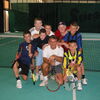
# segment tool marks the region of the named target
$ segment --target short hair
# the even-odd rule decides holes
[[[45,24],[44,27],[46,26],[50,26],[51,28],[51,25],[49,24]]]
[[[75,22],[73,22],[69,25],[75,26],[77,26],[75,27],[79,26],[77,22],[73,21]]]
[[[49,40],[52,39],[54,39],[58,41],[57,37],[55,35],[51,35],[49,38]]]
[[[43,27],[41,30],[40,28],[39,34],[44,33],[46,34],[46,31]]]
[[[24,31],[23,36],[25,36],[27,34],[31,35],[30,31]]]
[[[35,18],[34,20],[34,24],[37,20],[42,22],[42,19],[40,18]]]
[[[72,40],[68,42],[71,43],[76,43],[77,45],[77,41],[76,40]]]

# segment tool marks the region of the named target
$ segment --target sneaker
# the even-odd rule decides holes
[[[49,83],[47,82],[49,81],[44,81],[44,79],[40,84],[39,86],[44,86]]]
[[[81,82],[78,82],[77,86],[77,90],[81,91],[82,90],[82,86]]]
[[[18,88],[22,88],[22,85],[21,80],[17,80],[16,88],[17,87]]]
[[[82,84],[87,85],[87,79],[85,78],[83,79],[82,80]]]

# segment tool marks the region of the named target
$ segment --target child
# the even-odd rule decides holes
[[[29,30],[31,33],[31,38],[32,40],[39,37],[39,33],[40,29],[42,29],[43,28],[42,23],[42,19],[40,18],[35,18],[34,21],[34,27],[33,27]]]
[[[55,35],[54,34],[52,31],[52,29],[51,25],[48,25],[48,24],[44,26],[45,30],[46,30],[46,34],[49,36]]]
[[[39,69],[40,69],[43,62],[42,50],[47,43],[48,45],[48,42],[49,36],[47,36],[46,31],[45,29],[41,29],[39,33],[40,37],[39,36],[36,40],[35,38],[32,42],[33,42],[34,45],[34,43],[37,44],[38,50],[38,56],[36,58],[36,80],[38,80],[39,74]],[[42,74],[41,73],[40,71],[41,76],[40,74],[40,80],[44,79],[43,78]]]
[[[66,73],[69,68],[74,70],[73,71],[73,73],[75,69],[77,71],[77,75],[78,81],[77,88],[78,90],[82,90],[81,77],[82,75],[81,70],[81,66],[80,66],[82,62],[82,60],[83,60],[81,51],[78,51],[77,49],[77,45],[76,41],[73,40],[69,42],[69,50],[68,51],[64,53],[64,60],[63,64],[64,72],[64,81],[68,80],[67,79],[67,73]]]
[[[17,81],[16,86],[18,88],[22,88],[22,85],[19,74],[19,70],[17,69],[21,68],[21,72],[20,73],[23,79],[23,80],[27,80],[28,76],[29,70],[31,63],[32,55],[33,57],[34,53],[36,50],[37,49],[35,45],[32,45],[31,53],[30,51],[29,53],[29,48],[28,47],[31,42],[31,36],[30,32],[24,32],[23,35],[23,37],[25,41],[20,44],[19,47],[18,51],[16,55],[16,59],[13,65],[13,69],[16,79],[16,83]]]
[[[77,43],[78,48],[77,49],[83,53],[82,44],[82,37],[80,33],[78,32],[79,28],[79,26],[76,22],[72,22],[74,23],[71,23],[70,27],[70,31],[63,37],[64,42],[68,42],[72,40],[75,40]],[[83,61],[81,65],[82,75],[82,82],[83,84],[87,84],[87,79],[85,77],[84,68]]]

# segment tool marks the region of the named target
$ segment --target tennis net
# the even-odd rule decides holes
[[[12,64],[13,59],[14,61],[15,55],[16,54],[18,47],[20,42],[21,43],[23,40],[22,35],[0,35],[0,67],[2,67],[6,68],[6,67],[10,68]],[[83,36],[84,40],[83,38],[83,42],[84,58],[84,65],[86,70],[91,71],[98,71],[96,72],[100,71],[100,38],[89,38],[89,37],[87,38]]]

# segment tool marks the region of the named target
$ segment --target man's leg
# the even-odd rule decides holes
[[[63,78],[62,69],[62,65],[57,65],[56,67],[55,65],[56,76],[56,80],[58,83],[58,84],[62,85],[63,83]]]
[[[45,63],[43,63],[42,66],[42,70],[44,78],[43,79],[42,84],[41,82],[40,86],[45,86],[47,84],[48,78],[49,66],[49,64]]]

